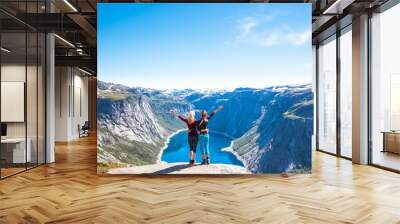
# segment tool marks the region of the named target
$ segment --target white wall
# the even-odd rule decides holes
[[[73,136],[78,136],[79,134],[77,127],[79,123],[81,126],[86,122],[84,121],[88,121],[88,78],[80,75],[75,75],[74,78],[74,83],[75,89],[74,87],[75,93],[74,91],[75,96],[73,96],[75,105],[73,109],[75,110],[74,115],[72,121],[72,127],[76,127],[72,129]]]
[[[69,96],[68,96],[70,81],[69,72],[69,68],[65,67],[56,67],[55,70],[55,114],[54,112],[55,118],[55,141],[64,141],[68,140],[69,124],[68,126],[69,108]]]
[[[351,158],[352,156],[352,31],[348,31],[348,32],[341,35],[340,40],[340,122],[341,132],[340,130],[341,155]]]
[[[372,72],[371,76],[372,82],[371,92],[372,102],[372,139],[374,152],[380,152],[383,147],[383,139],[381,131],[400,130],[400,113],[399,109],[400,95],[400,90],[398,80],[400,76],[400,65],[399,60],[400,46],[399,42],[400,38],[400,33],[398,28],[398,24],[400,20],[400,4],[380,14],[375,14],[372,18],[372,64]]]
[[[28,78],[28,82],[29,86],[36,86],[36,80],[31,80],[30,74],[35,73],[36,75],[36,67],[32,66],[28,66],[15,64],[5,64],[1,66],[1,82],[22,82],[26,83],[26,71],[29,75]],[[36,103],[36,88],[27,88],[27,106],[31,108],[27,108],[27,121],[29,122],[28,127],[28,138],[30,133],[29,130],[36,130],[36,122],[37,118],[37,114],[32,112],[32,106],[36,113]],[[7,122],[8,126],[8,137],[25,137],[25,130],[26,122]],[[9,108],[0,108],[3,110],[7,110]]]
[[[373,70],[372,74],[373,84],[373,104],[377,106],[373,112],[374,116],[377,120],[374,126],[381,131],[386,131],[394,129],[399,129],[400,125],[400,121],[398,118],[397,104],[400,93],[395,90],[398,88],[394,88],[395,81],[400,75],[400,65],[399,60],[400,44],[397,43],[400,39],[400,33],[393,27],[398,27],[398,22],[400,19],[400,5],[397,5],[381,14],[375,15],[372,20],[373,48]]]
[[[318,106],[318,116],[319,120],[318,125],[318,145],[319,149],[333,153],[336,153],[336,81],[336,39],[332,39],[328,42],[320,45],[318,49],[318,63],[319,61],[318,72],[319,75],[318,80],[319,99]]]
[[[69,67],[56,67],[56,80],[55,84],[56,88],[55,95],[55,141],[68,141],[79,138],[78,125],[83,125],[85,121],[88,121],[88,78],[81,72],[75,68]]]
[[[22,82],[26,84],[26,107],[24,101],[22,107],[17,108],[5,107],[1,108],[2,112],[12,113],[16,113],[18,112],[9,110],[20,110],[18,113],[22,113],[23,120],[19,122],[7,122],[7,137],[12,138],[24,138],[25,134],[29,140],[30,144],[32,159],[31,161],[36,162],[37,157],[39,159],[38,163],[44,163],[45,155],[45,129],[44,102],[45,98],[44,93],[45,93],[44,86],[44,75],[40,66],[38,67],[29,65],[25,67],[25,64],[3,64],[1,67],[1,82]],[[22,89],[18,94],[24,94],[24,89]],[[2,98],[7,98],[7,95],[2,95]],[[24,116],[26,111],[26,121]],[[3,89],[2,92],[4,94]]]

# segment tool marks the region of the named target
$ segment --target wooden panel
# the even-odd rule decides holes
[[[384,150],[388,152],[392,152],[395,153],[400,154],[400,133],[393,134],[391,133],[384,133],[385,139],[385,148]]]
[[[90,128],[92,132],[95,132],[97,129],[97,81],[96,77],[89,77],[88,82],[88,110],[89,116],[88,114],[88,119],[90,123]]]

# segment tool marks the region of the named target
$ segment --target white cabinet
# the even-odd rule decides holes
[[[32,155],[31,151],[32,143],[31,139],[28,138],[26,142],[27,143],[26,152],[25,149],[25,138],[6,138],[8,139],[3,139],[1,140],[1,144],[12,148],[12,163],[20,163],[31,162],[32,160]]]

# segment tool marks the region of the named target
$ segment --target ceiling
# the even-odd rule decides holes
[[[27,55],[28,59],[33,57],[37,48],[35,44],[37,42],[35,38],[37,33],[50,32],[56,34],[55,41],[56,66],[77,66],[93,74],[97,73],[97,11],[97,0],[5,0],[1,0],[0,5],[0,18],[2,34],[2,45],[12,50],[9,54],[5,55],[3,59],[15,61],[23,55]],[[27,34],[27,46],[25,43],[25,31]],[[44,47],[40,43],[39,48]]]
[[[7,34],[2,36],[15,41],[13,48],[18,49],[18,43],[21,44],[22,31],[28,30],[34,32],[53,32],[57,34],[55,39],[56,49],[56,65],[63,66],[78,66],[96,75],[97,57],[97,2],[113,3],[120,2],[174,2],[169,0],[152,1],[148,0],[139,1],[129,0],[34,0],[1,0],[0,5],[0,18],[2,31]],[[278,2],[295,3],[312,3],[313,13],[312,21],[313,43],[317,43],[321,38],[330,34],[330,32],[335,32],[335,26],[339,20],[345,21],[344,17],[351,22],[351,16],[355,16],[360,13],[377,7],[388,0],[276,0],[271,0],[267,1],[257,0],[252,0],[251,2],[265,2],[274,3]],[[214,1],[210,0],[206,2],[249,2],[242,0],[234,0],[226,1],[222,0]],[[201,2],[204,0],[192,0],[189,2]]]

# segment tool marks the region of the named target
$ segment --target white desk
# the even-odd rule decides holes
[[[4,138],[6,139],[1,139],[1,144],[7,146],[5,147],[13,146],[12,150],[13,152],[13,158],[12,162],[15,163],[20,163],[31,162],[31,139],[28,138],[26,142],[28,143],[26,149],[27,149],[25,153],[25,138]]]

